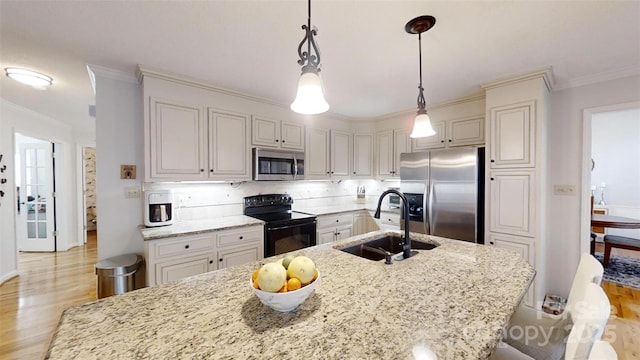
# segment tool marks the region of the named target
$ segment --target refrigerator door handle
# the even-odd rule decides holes
[[[429,235],[433,235],[433,231],[432,227],[433,221],[433,217],[434,195],[434,182],[430,181],[428,185],[428,193],[427,198],[429,198],[424,200],[429,203],[428,204],[428,211],[426,215],[427,219],[427,232]]]

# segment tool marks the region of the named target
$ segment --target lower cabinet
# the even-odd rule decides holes
[[[358,211],[353,214],[353,227],[352,234],[353,236],[358,235],[364,234],[368,232],[374,231],[379,229],[379,228],[374,220],[373,216],[368,211],[364,210],[362,211]]]
[[[347,238],[352,236],[353,218],[352,212],[347,214],[317,216],[317,239],[318,245],[328,243],[342,239]]]
[[[382,212],[379,219],[375,219],[377,226],[380,230],[400,230],[400,213]],[[373,217],[373,212],[372,215]]]
[[[530,238],[492,233],[490,233],[487,245],[509,250],[520,254],[531,266],[536,267],[535,260],[535,242]],[[535,297],[535,282],[532,283],[528,292],[524,299],[524,304],[530,307],[534,307]]]
[[[153,286],[171,282],[184,278],[215,270],[242,264],[262,259],[264,255],[263,226],[259,225],[226,230],[214,231],[205,234],[181,236],[168,239],[150,240],[145,242],[145,249],[147,286]]]

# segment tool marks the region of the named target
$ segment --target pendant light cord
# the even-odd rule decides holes
[[[422,83],[422,63],[421,44],[421,33],[418,33],[419,39],[419,65],[420,83],[420,90],[422,91],[423,88]]]

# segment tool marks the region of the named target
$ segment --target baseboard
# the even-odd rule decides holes
[[[18,276],[18,271],[16,270],[14,270],[0,277],[0,285],[1,285],[6,281],[14,277]]]

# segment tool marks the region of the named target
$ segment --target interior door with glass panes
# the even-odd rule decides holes
[[[20,170],[18,218],[18,251],[55,251],[54,220],[53,172],[52,143],[29,143],[19,145]]]

